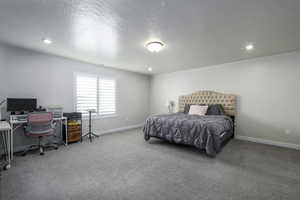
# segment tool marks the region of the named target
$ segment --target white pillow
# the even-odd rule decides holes
[[[207,105],[191,105],[190,107],[189,114],[192,115],[198,115],[202,116],[206,114],[208,107]]]

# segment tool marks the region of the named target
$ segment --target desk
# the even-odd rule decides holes
[[[11,161],[13,152],[12,145],[12,134],[11,127],[9,123],[5,121],[0,121],[0,135],[1,133],[4,148],[4,152],[7,158],[7,163],[5,167],[7,169],[9,169],[11,165]]]
[[[11,150],[13,154],[13,140],[14,131],[15,131],[20,127],[27,123],[27,119],[25,120],[18,120],[13,116],[10,117],[11,133]],[[61,127],[61,136],[63,139],[63,134],[62,127],[63,129],[63,124],[65,124],[65,128],[66,136],[65,134],[66,140],[66,142],[62,142],[65,144],[63,145],[68,145],[67,138],[68,137],[67,132],[67,117],[61,117],[59,118],[53,118],[53,121],[60,121]],[[11,156],[11,160],[13,159],[13,155],[12,153]]]

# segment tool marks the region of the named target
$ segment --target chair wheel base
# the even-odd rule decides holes
[[[145,134],[144,136],[144,140],[147,141],[151,140],[150,139],[150,136]]]
[[[11,165],[10,164],[6,164],[3,168],[4,172],[5,171],[11,168]]]

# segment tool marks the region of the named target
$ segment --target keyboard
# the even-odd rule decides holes
[[[27,121],[27,116],[18,116],[17,115],[16,120],[21,121]]]
[[[11,115],[10,117],[10,121],[20,122],[24,122],[27,121],[27,115]]]

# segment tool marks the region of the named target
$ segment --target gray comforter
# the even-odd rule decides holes
[[[229,116],[221,115],[208,115],[204,116],[194,115],[190,115],[182,113],[177,113],[173,114],[154,115],[147,118],[143,130],[145,138],[149,137],[157,137],[174,143],[190,145],[200,149],[204,149],[209,156],[214,156],[221,150],[222,142],[229,138],[233,135],[233,124],[232,120]]]

